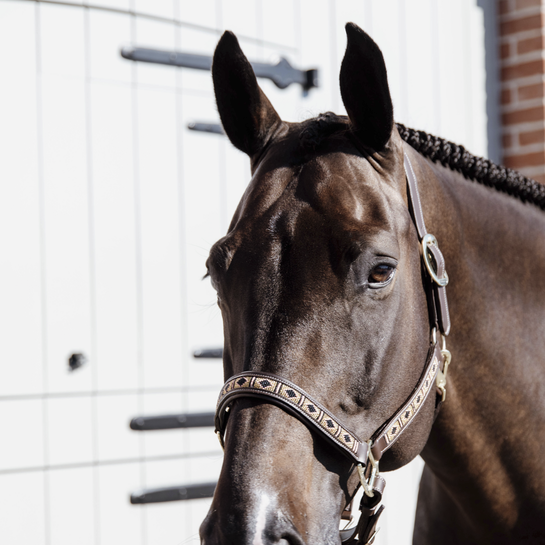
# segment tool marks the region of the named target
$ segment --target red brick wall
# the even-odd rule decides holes
[[[503,164],[545,184],[545,60],[544,56],[545,36],[545,0],[500,0],[498,4],[501,82],[501,103]]]

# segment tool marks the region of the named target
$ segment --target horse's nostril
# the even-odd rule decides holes
[[[297,536],[286,536],[282,538],[274,545],[304,545],[304,542]]]
[[[283,533],[281,537],[277,540],[273,541],[272,545],[305,545],[305,543],[299,534],[295,531],[290,531]]]

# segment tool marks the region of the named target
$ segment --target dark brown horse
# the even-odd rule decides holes
[[[353,433],[366,442],[407,402],[422,376],[430,348],[430,307],[413,209],[409,203],[404,155],[408,156],[418,182],[426,226],[439,240],[449,273],[448,295],[452,325],[447,345],[454,356],[448,376],[446,400],[434,423],[437,396],[430,394],[404,434],[381,456],[380,471],[395,470],[421,454],[426,463],[420,487],[414,537],[415,544],[545,544],[545,231],[545,191],[534,182],[468,154],[463,148],[395,124],[383,58],[376,44],[355,25],[348,24],[348,45],[340,73],[341,92],[348,117],[325,114],[302,123],[283,123],[259,87],[233,33],[225,33],[217,47],[212,68],[220,120],[231,142],[250,157],[253,176],[225,236],[212,247],[207,266],[225,322],[224,379],[243,372],[262,372],[292,382],[322,404]],[[200,530],[203,545],[340,544],[339,519],[360,481],[354,462],[307,422],[265,398],[240,397],[233,401],[225,428],[225,459],[212,506]]]

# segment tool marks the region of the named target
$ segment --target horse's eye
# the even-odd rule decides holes
[[[368,278],[368,282],[371,287],[382,287],[390,281],[393,277],[395,271],[395,267],[391,265],[387,264],[379,264],[372,269],[370,273]]]

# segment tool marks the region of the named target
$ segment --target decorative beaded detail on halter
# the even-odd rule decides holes
[[[268,373],[252,372],[248,371],[231,377],[224,385],[220,393],[216,409],[216,431],[222,440],[229,403],[236,397],[268,397],[272,401],[291,412],[296,416],[303,417],[301,421],[311,424],[356,462],[366,465],[369,446],[348,429],[322,405],[311,397],[301,388],[281,377]],[[435,380],[442,363],[441,353],[437,344],[431,346],[422,376],[415,389],[402,408],[375,433],[371,442],[374,457],[379,460],[384,452],[397,440],[417,415],[435,385]]]
[[[363,463],[367,462],[367,444],[363,442],[352,432],[345,427],[322,405],[313,399],[302,389],[282,378],[270,374],[253,372],[237,374],[227,381],[221,390],[216,409],[216,430],[221,432],[223,427],[221,423],[222,410],[232,397],[247,396],[260,397],[264,395],[278,400],[283,407],[289,408],[306,417],[306,421],[311,422],[323,432],[338,446],[345,450],[356,462]]]
[[[401,433],[411,422],[417,414],[434,386],[437,373],[440,367],[440,357],[436,346],[431,361],[426,371],[425,379],[418,385],[420,386],[400,411],[389,421],[391,424],[380,437],[376,438],[375,442],[379,443],[381,437],[384,437],[387,445],[382,451],[386,450],[397,440]]]

